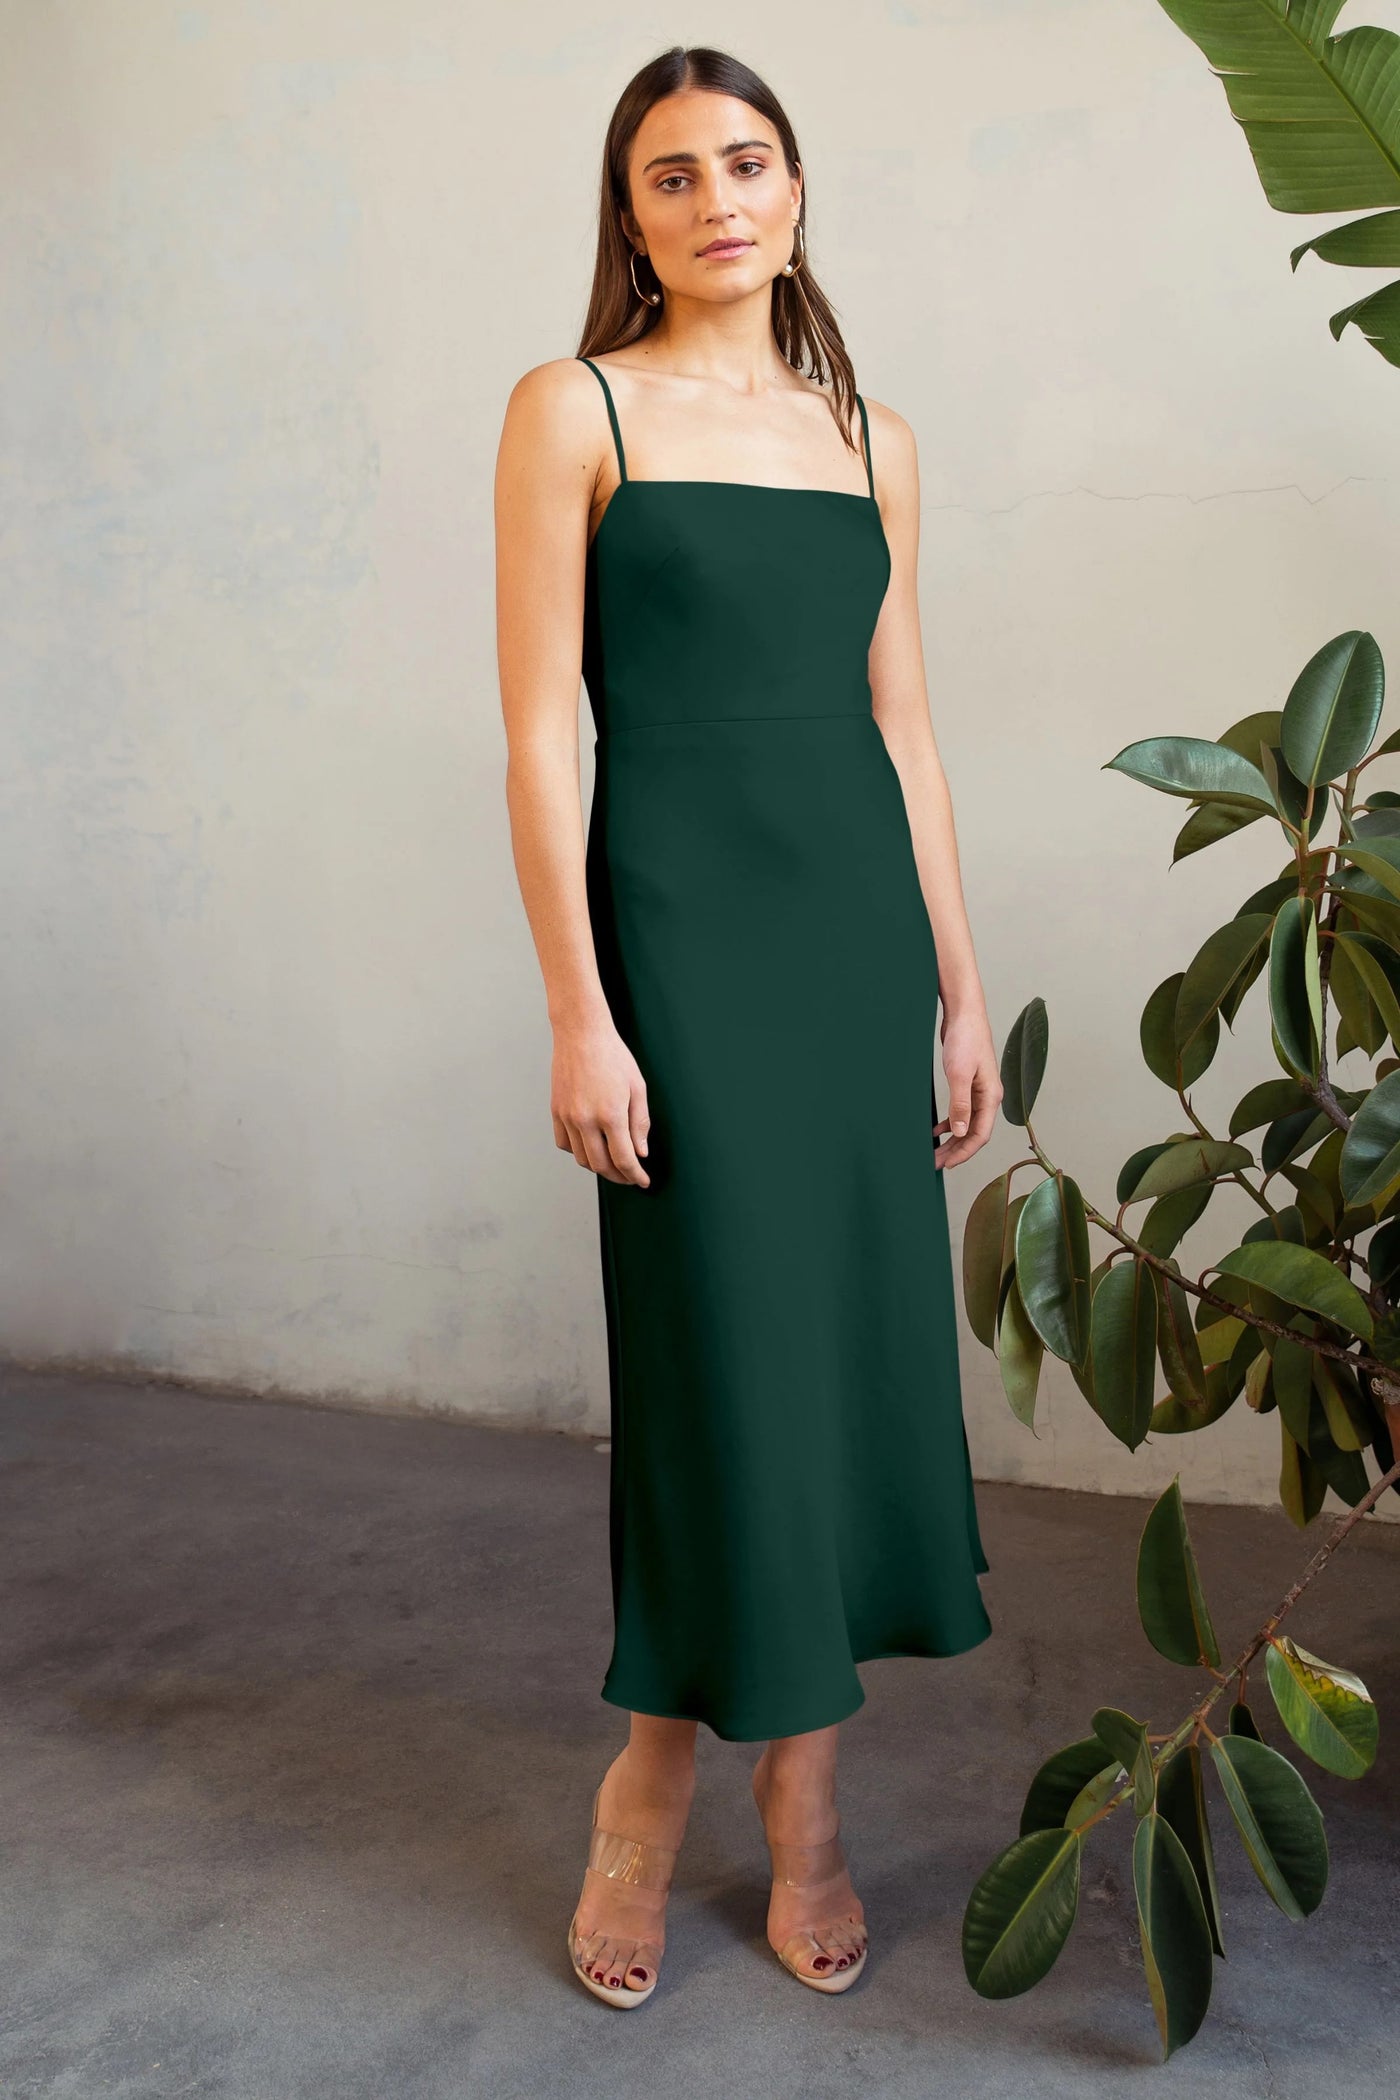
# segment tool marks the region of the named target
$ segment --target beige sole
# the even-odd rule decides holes
[[[655,1991],[659,1976],[655,1976],[650,1984],[643,1990],[635,1990],[626,1985],[615,1987],[603,1984],[586,1973],[579,1965],[574,1955],[576,1911],[567,1929],[566,1944],[571,1968],[586,1989],[604,2002],[619,2009],[630,2009],[646,2002]]]
[[[845,1971],[839,1971],[826,1978],[819,1978],[805,1973],[778,1957],[785,1970],[810,1988],[829,1994],[839,1993],[849,1988],[856,1980],[866,1964],[869,1951],[868,1944],[855,1962]]]

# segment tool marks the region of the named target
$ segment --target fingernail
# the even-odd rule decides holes
[[[967,1126],[965,1121],[961,1120],[955,1120],[952,1127],[955,1135],[961,1135],[965,1133]]]

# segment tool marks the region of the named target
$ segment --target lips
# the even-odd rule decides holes
[[[719,256],[739,253],[753,245],[752,241],[736,239],[713,242],[699,253],[703,256]]]

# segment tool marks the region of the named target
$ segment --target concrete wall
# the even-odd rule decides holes
[[[0,355],[5,381],[1,947],[7,1015],[0,1124],[0,1340],[12,1356],[574,1428],[607,1424],[593,1181],[552,1144],[543,995],[509,857],[492,619],[491,477],[504,400],[521,370],[577,346],[606,113],[633,68],[673,39],[728,44],[769,75],[792,109],[808,171],[812,262],[839,306],[863,388],[915,424],[925,487],[923,601],[933,717],[955,793],[964,874],[998,1041],[1031,995],[1048,1000],[1053,1048],[1037,1135],[1102,1206],[1125,1154],[1180,1120],[1136,1050],[1144,998],[1280,859],[1258,830],[1167,875],[1180,808],[1100,769],[1130,739],[1166,729],[1212,736],[1246,708],[1280,704],[1304,659],[1340,628],[1369,625],[1399,665],[1400,378],[1357,338],[1333,344],[1324,317],[1374,280],[1286,260],[1315,225],[1272,214],[1206,65],[1150,0],[900,0],[882,8],[718,4],[662,12],[340,0],[218,5],[5,0],[0,122]],[[1053,1368],[1037,1440],[1009,1417],[990,1356],[964,1335],[969,1431],[982,1475],[1141,1493],[1180,1466],[1194,1496],[1271,1499],[1274,1425],[1241,1416],[1184,1449],[1168,1440],[1128,1458]],[[1198,1099],[1212,1117],[1272,1066],[1257,994]],[[1021,1147],[1006,1127],[949,1182],[955,1218]],[[1364,0],[1363,17],[1396,26],[1397,0]],[[1222,1241],[1199,1229],[1186,1252],[1203,1264]]]

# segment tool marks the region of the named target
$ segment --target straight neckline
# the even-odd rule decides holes
[[[877,499],[872,493],[795,485],[770,484],[714,477],[634,477],[629,475],[618,483],[607,503],[587,547],[587,553],[591,554],[598,544],[607,520],[623,492],[630,488],[714,488],[752,490],[768,495],[819,497],[857,503],[874,509],[882,537],[889,548]]]

